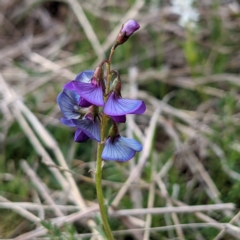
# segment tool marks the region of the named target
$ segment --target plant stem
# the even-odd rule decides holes
[[[107,215],[105,210],[104,199],[102,189],[102,160],[101,156],[103,149],[103,143],[101,142],[102,143],[98,143],[97,156],[97,162],[95,175],[96,179],[96,188],[98,200],[99,207],[103,224],[103,225],[107,239],[110,240],[114,240],[108,221]]]
[[[97,154],[97,159],[95,176],[96,180],[96,188],[99,207],[104,228],[106,236],[108,240],[114,240],[111,229],[110,227],[105,209],[103,192],[102,191],[102,157],[101,157],[104,145],[105,135],[108,119],[108,117],[104,114],[102,115],[101,130],[100,134],[101,138],[101,141],[102,142],[98,143]],[[114,52],[114,48],[112,48],[110,54],[109,61],[105,63],[107,63],[107,80],[106,93],[108,93],[110,88],[111,76],[111,64],[112,56]],[[106,95],[104,98],[104,102],[106,102],[108,97]]]

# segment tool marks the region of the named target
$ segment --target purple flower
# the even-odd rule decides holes
[[[130,20],[128,21],[124,24],[122,29],[121,32],[122,33],[126,32],[125,33],[128,38],[129,37],[136,31],[140,28],[140,25],[134,20]]]
[[[80,97],[76,91],[73,91],[66,89],[58,95],[57,100],[58,103],[61,110],[63,114],[66,118],[61,118],[61,122],[67,126],[72,127],[77,127],[77,131],[75,132],[74,141],[79,142],[83,142],[87,140],[89,138],[91,138],[97,141],[100,141],[100,128],[99,123],[97,119],[97,116],[93,117],[94,114],[91,113],[92,108],[89,108],[89,113],[84,113],[80,107],[78,105],[79,99]],[[85,115],[83,119],[79,119],[83,116],[81,115]]]
[[[142,145],[137,141],[133,139],[123,137],[119,135],[113,138],[109,137],[106,142],[102,153],[102,157],[104,160],[117,161],[124,162],[129,160],[133,157],[135,156],[136,152],[138,152],[142,150]]]
[[[85,101],[97,106],[102,106],[104,105],[103,94],[103,89],[102,82],[98,81],[94,76],[93,78],[94,71],[90,70],[88,70],[79,74],[74,81],[72,81],[64,85],[64,89],[67,89],[76,91]]]
[[[137,100],[122,98],[113,92],[112,92],[109,97],[103,109],[103,112],[110,117],[121,116],[128,114],[142,114],[145,112],[146,108],[145,103],[141,100]]]

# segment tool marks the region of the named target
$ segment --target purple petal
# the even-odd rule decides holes
[[[69,127],[76,127],[76,126],[72,121],[72,119],[68,119],[62,118],[59,120],[65,125]]]
[[[90,83],[92,77],[94,73],[94,70],[87,70],[82,72],[81,72],[76,76],[75,81],[80,82]],[[66,89],[71,90],[75,90],[75,88],[73,84],[74,81],[69,81],[71,82],[66,83],[63,88]]]
[[[76,91],[74,86],[73,83],[75,81],[71,81],[67,83],[66,83],[63,88],[64,89],[71,90],[72,91]]]
[[[81,107],[85,108],[91,106],[92,104],[84,99],[85,98],[80,97],[79,100],[78,105]]]
[[[140,107],[136,109],[136,110],[131,113],[133,114],[143,114],[146,110],[146,106],[144,102],[145,101],[139,100],[136,101],[141,101],[141,103]]]
[[[88,140],[90,138],[79,128],[78,128],[75,133],[74,137],[74,141],[77,142],[84,142]]]
[[[76,76],[75,80],[79,82],[91,83],[90,82],[90,81],[94,73],[94,70],[86,70],[82,72],[81,72]]]
[[[67,90],[65,90],[59,94],[57,98],[57,101],[60,108],[62,112],[67,119],[76,119],[80,117],[80,113],[78,112],[77,112],[80,108],[77,103],[76,100],[77,100],[75,94],[74,96],[74,92]]]
[[[90,83],[86,83],[82,82],[73,81],[73,84],[75,88],[75,92],[76,90],[80,95],[82,97],[86,100],[94,105],[98,106],[102,106],[104,105],[103,94],[102,86],[97,86]]]
[[[137,100],[121,98],[117,98],[113,95],[115,94],[113,92],[109,97],[104,107],[103,111],[106,115],[113,116],[119,116],[129,114],[141,114],[145,112],[146,108],[146,107],[143,101],[141,100]]]
[[[120,144],[126,145],[127,146],[138,152],[140,152],[142,149],[142,144],[141,144],[137,141],[135,139],[127,138],[120,136],[118,140],[119,140]]]
[[[122,115],[120,116],[111,116],[112,119],[117,123],[125,123],[126,121],[126,115]]]
[[[77,120],[74,119],[72,120],[74,124],[84,132],[88,137],[93,139],[99,142],[100,142],[100,126],[98,121],[97,120],[93,121],[86,118],[85,119]]]
[[[105,160],[119,161],[124,162],[129,160],[135,155],[136,151],[126,145],[120,143],[119,138],[115,139],[113,143],[110,138],[106,141],[102,154],[102,158]]]
[[[126,32],[126,36],[128,37],[130,36],[141,27],[140,26],[135,20],[130,20],[126,22],[123,27],[121,31],[122,32]]]

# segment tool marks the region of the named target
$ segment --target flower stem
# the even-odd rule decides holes
[[[108,221],[107,215],[105,210],[104,199],[102,189],[102,160],[101,156],[103,149],[103,143],[98,143],[97,156],[97,162],[95,175],[96,179],[96,189],[97,193],[98,201],[99,206],[102,220],[106,236],[108,240],[114,240]]]
[[[101,141],[102,142],[98,143],[97,154],[97,159],[95,176],[96,180],[96,188],[99,207],[104,228],[106,236],[108,240],[114,240],[111,229],[109,225],[107,214],[105,210],[104,199],[104,198],[102,190],[102,162],[103,164],[102,157],[101,157],[104,145],[105,135],[106,130],[107,126],[108,118],[105,114],[102,115],[101,130],[100,134],[101,138]],[[108,61],[103,61],[107,63],[107,80],[106,93],[108,93],[110,88],[111,76],[111,64],[112,56],[114,52],[114,48],[112,48],[111,51],[110,56]],[[104,98],[104,102],[106,102],[108,97],[106,95]]]
[[[102,117],[101,131],[100,136],[101,134],[101,141],[102,142],[98,143],[97,154],[97,159],[95,176],[96,180],[96,187],[98,202],[102,219],[103,225],[107,239],[110,240],[114,240],[108,221],[107,215],[105,209],[104,202],[104,198],[102,190],[102,157],[101,157],[104,145],[105,131],[106,131],[107,121],[108,120],[106,115],[104,113]]]
[[[111,51],[109,57],[109,65],[111,65],[113,55],[116,47],[114,45],[111,49]]]

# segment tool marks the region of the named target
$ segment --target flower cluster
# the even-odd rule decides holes
[[[119,73],[115,70],[107,73],[107,79],[105,79],[104,65],[105,63],[110,64],[108,60],[104,60],[95,70],[87,70],[79,73],[73,81],[71,81],[64,85],[63,90],[58,96],[57,99],[58,104],[65,118],[60,119],[62,123],[70,127],[75,127],[76,129],[74,141],[79,142],[85,142],[90,138],[102,144],[104,140],[104,146],[102,154],[102,158],[105,160],[126,161],[130,159],[138,152],[142,150],[142,146],[138,141],[120,136],[117,125],[119,123],[124,123],[126,120],[126,114],[143,114],[147,108],[142,100],[136,100],[121,97],[121,81]],[[133,20],[129,20],[122,28],[117,39],[115,47],[122,43],[139,28],[138,23]],[[102,140],[100,132],[103,125],[103,118],[112,123],[107,138]],[[117,73],[117,77],[114,81],[112,78]]]

